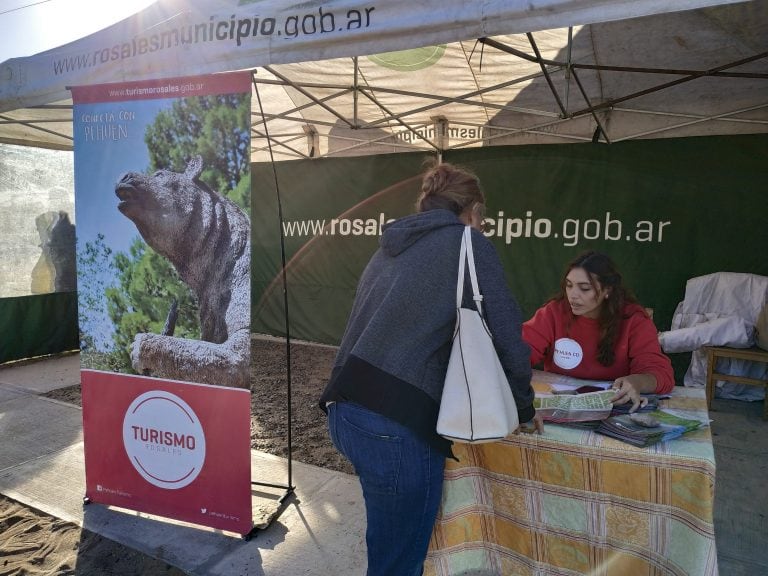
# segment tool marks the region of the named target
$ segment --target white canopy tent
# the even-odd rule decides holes
[[[252,160],[268,160],[267,136],[276,159],[348,155],[493,145],[578,142],[767,132],[768,123],[768,0],[737,2],[717,0],[630,0],[442,1],[389,0],[385,2],[340,0],[303,4],[276,1],[211,0],[193,3],[182,0],[161,0],[136,15],[92,35],[34,56],[8,60],[0,65],[0,142],[58,149],[72,148],[72,106],[68,86],[182,76],[242,69],[252,70],[254,87],[252,141]]]

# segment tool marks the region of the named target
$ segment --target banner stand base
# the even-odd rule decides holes
[[[257,482],[251,482],[251,486],[260,486],[283,489],[283,491],[276,501],[276,506],[267,510],[262,510],[261,521],[255,524],[251,530],[247,533],[242,535],[243,540],[248,541],[260,531],[269,527],[273,521],[279,517],[281,513],[285,510],[287,502],[290,496],[294,494],[295,486]]]
[[[277,506],[273,509],[269,515],[262,514],[260,523],[254,525],[248,533],[240,534],[241,539],[248,541],[261,530],[268,528],[271,524],[282,512],[285,508],[285,503],[289,496],[294,493],[295,487],[286,487],[286,489],[277,501]],[[95,504],[103,506],[107,509],[117,513],[128,512],[136,512],[136,510],[102,502],[95,502]],[[166,516],[158,515],[140,511],[140,513],[159,521],[167,520],[176,521],[176,519]],[[89,496],[83,495],[82,502],[84,507],[94,503]],[[238,533],[226,530],[221,530],[221,534],[229,534],[232,538]],[[212,527],[193,522],[188,522],[189,524],[199,526],[205,529],[209,529]],[[282,487],[277,485],[261,484],[261,485],[273,487]],[[259,484],[255,482],[251,484]]]

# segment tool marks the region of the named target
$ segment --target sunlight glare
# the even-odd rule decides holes
[[[0,40],[0,63],[8,58],[28,56],[71,42],[107,27],[140,11],[154,2],[154,0],[121,0],[117,2],[105,2],[101,0],[52,0],[36,3],[32,0],[17,0],[3,4],[0,13],[0,27],[5,32]]]

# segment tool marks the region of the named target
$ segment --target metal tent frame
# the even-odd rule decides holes
[[[252,161],[268,161],[267,132],[276,160],[421,151],[443,152],[451,149],[497,145],[595,142],[614,143],[636,139],[767,132],[768,128],[768,0],[756,1],[552,30],[482,38],[386,54],[264,66],[252,69],[253,84],[264,92],[263,114],[254,106],[252,113]],[[72,104],[69,100],[0,113],[0,142],[66,150],[72,149]]]

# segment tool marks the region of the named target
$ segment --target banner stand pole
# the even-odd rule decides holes
[[[287,484],[275,484],[251,481],[251,485],[285,489],[278,501],[278,510],[270,519],[267,527],[281,514],[289,497],[294,493],[295,489],[292,479],[292,392],[290,334],[290,328],[288,306],[288,297],[286,267],[285,238],[282,224],[283,220],[282,204],[271,143],[257,84],[253,82],[262,118],[270,155],[278,207],[278,224],[280,231],[281,265],[281,273],[282,277],[285,319],[286,345],[287,412],[288,425],[287,430],[287,462],[288,466],[287,475]],[[247,541],[251,539],[252,535],[262,528],[254,528],[242,537]],[[256,74],[255,69],[251,73]]]

